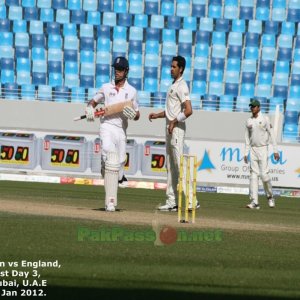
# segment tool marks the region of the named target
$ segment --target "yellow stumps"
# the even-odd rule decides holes
[[[191,200],[192,206],[192,223],[196,222],[195,221],[196,209],[196,198],[197,176],[197,157],[194,155],[181,155],[180,160],[179,178],[178,197],[178,222],[188,223],[189,217],[189,204]],[[185,219],[182,219],[182,210],[183,206],[182,203],[182,199],[183,187],[185,187],[185,203],[184,207],[185,215]],[[190,188],[192,188],[192,199],[190,199]],[[191,176],[191,162],[193,168],[192,179]]]

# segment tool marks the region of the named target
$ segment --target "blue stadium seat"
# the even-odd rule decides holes
[[[291,86],[298,85],[299,87],[300,83],[300,74],[292,74],[291,77]]]
[[[49,34],[48,37],[48,48],[56,48],[61,49],[62,47],[62,40],[61,35],[57,35]]]
[[[209,54],[209,48],[207,44],[203,43],[204,44],[200,43],[202,44],[198,43],[200,44],[197,43],[195,49],[195,57],[203,57],[208,58]]]
[[[46,55],[45,50],[44,48],[32,48],[31,53],[31,58],[33,61],[36,60],[44,60],[46,59]]]
[[[46,60],[34,60],[36,61],[32,61],[32,72],[39,72],[46,73],[47,71],[47,64]]]
[[[48,85],[53,86],[51,87],[61,86],[63,82],[62,74],[60,73],[48,73]]]
[[[106,52],[110,52],[111,50],[111,46],[110,39],[102,38],[101,37],[97,39],[97,51]]]
[[[129,13],[134,14],[143,14],[144,12],[144,1],[140,0],[129,0]]]
[[[215,27],[215,31],[220,32],[229,32],[229,20],[227,19],[217,19],[216,22]]]
[[[271,90],[272,88],[271,84],[258,84],[256,87],[255,95],[258,96],[263,97],[270,98],[271,94]]]
[[[112,9],[112,1],[110,0],[100,0],[102,1],[97,1],[99,2],[98,11],[101,12],[110,12]]]
[[[222,17],[222,4],[219,4],[217,5],[213,3],[209,3],[208,14],[209,17],[216,19],[218,19]]]
[[[259,35],[260,34],[256,33],[247,32],[245,36],[246,36],[246,41],[245,45],[248,47],[257,47],[259,44]]]
[[[34,48],[45,48],[45,38],[44,34],[32,34],[31,37],[31,46]]]
[[[83,10],[90,12],[91,11],[97,11],[98,7],[98,1],[92,0],[83,0]],[[101,2],[103,1],[99,1],[99,3]]]
[[[198,18],[200,18],[205,17],[206,7],[205,2],[204,4],[196,3],[192,2],[192,16]]]
[[[212,48],[212,53],[211,57],[214,58],[222,58],[224,59],[226,55],[226,49],[225,45],[214,45]]]
[[[190,97],[190,98],[193,110],[200,110],[200,105],[201,105],[200,101],[201,95],[197,94],[192,94],[191,92]]]
[[[276,62],[275,71],[277,73],[286,73],[288,74],[290,70],[290,66],[289,62],[285,61],[278,61]]]
[[[242,63],[242,72],[249,72],[256,73],[257,71],[257,65],[256,60],[248,59],[244,59]]]
[[[186,3],[182,3],[178,1],[176,3],[176,15],[182,17],[188,17],[190,14],[190,1],[184,2]]]
[[[84,24],[86,19],[86,12],[82,10],[75,10],[71,11],[71,23],[76,24]],[[69,23],[69,18],[68,21],[63,23]],[[105,25],[107,24],[105,24],[104,23],[104,21],[103,21],[104,26]],[[105,12],[104,14],[106,14]]]
[[[196,94],[203,95],[206,93],[206,81],[193,81],[192,84],[192,93]]]
[[[181,17],[177,16],[168,16],[167,19],[167,28],[172,29],[179,30],[181,27]]]
[[[249,111],[249,107],[250,97],[244,96],[240,96],[236,97],[236,105],[235,110],[238,112],[247,112]]]
[[[59,102],[67,102],[69,101],[70,93],[69,88],[64,86],[56,86],[53,91],[53,97],[54,101]]]
[[[157,28],[147,28],[146,31],[146,40],[156,40],[160,42],[161,31]]]
[[[104,84],[110,81],[110,80],[109,76],[105,75],[97,75],[96,77],[96,81],[95,85],[98,89],[99,88]]]
[[[132,65],[131,67],[130,65],[129,78],[140,78],[141,80],[142,76],[142,72],[143,74],[142,67],[141,65]]]
[[[1,5],[0,8],[0,19],[5,19],[7,18],[7,14],[6,7],[5,5]],[[22,12],[21,14],[17,14],[15,15],[11,13],[13,12],[9,11],[9,16],[8,16],[10,20],[19,19],[23,18],[22,17]],[[15,18],[16,17],[18,18]]]
[[[269,34],[277,35],[279,32],[278,26],[280,25],[277,23],[279,22],[271,20],[273,21],[266,21],[265,24],[264,33]]]
[[[116,13],[127,13],[128,9],[127,8],[127,0],[114,0],[113,3],[113,11]]]
[[[196,32],[196,43],[199,44],[199,43],[204,44],[210,45],[210,39],[211,35],[210,32],[206,31],[202,31],[200,30]]]
[[[260,72],[259,74],[258,81],[260,84],[264,84],[271,85],[272,83],[272,73],[266,73]]]
[[[291,36],[295,35],[295,23],[291,22],[282,22],[281,27],[281,34],[288,35],[293,35]]]
[[[79,68],[78,63],[73,61],[66,61],[65,64],[64,70],[65,74],[78,74]]]
[[[101,24],[112,27],[116,26],[116,14],[113,12],[104,12],[103,15],[103,23]]]
[[[20,5],[20,1],[18,0],[6,0],[5,2],[7,6],[19,6]]]
[[[38,72],[33,72],[32,75],[32,83],[35,85],[46,85],[46,73]]]
[[[171,67],[172,59],[173,59],[173,55],[162,55],[161,58],[161,65],[162,67],[166,67],[170,68]]]
[[[158,80],[155,78],[144,78],[144,91],[152,92],[156,92],[158,89]]]
[[[67,49],[78,50],[79,41],[77,37],[72,35],[70,36],[65,36],[64,41],[64,49]]]
[[[241,89],[240,96],[244,96],[252,98],[254,95],[255,89],[255,85],[253,84],[247,83],[245,83],[241,85]]]
[[[234,97],[230,95],[220,95],[219,104],[219,110],[222,111],[229,111],[229,112],[233,111]]]
[[[197,29],[197,19],[194,17],[190,16],[188,17],[184,17],[183,20],[183,29],[194,31],[198,30]]]
[[[239,89],[238,84],[234,83],[225,83],[225,94],[228,95],[236,96],[238,95],[238,91]]]
[[[21,92],[20,96],[22,100],[35,100],[35,86],[31,84],[22,84],[21,87]]]
[[[268,60],[275,61],[276,51],[276,49],[272,47],[263,47],[262,50],[261,59],[264,60]]]
[[[85,88],[79,87],[72,87],[71,90],[71,102],[74,103],[84,103],[85,101]],[[102,2],[101,0],[100,2]]]
[[[7,83],[14,83],[15,81],[15,74],[14,70],[1,70],[1,82],[2,84]]]
[[[100,63],[96,64],[96,74],[99,75],[105,75],[109,76],[110,74],[110,70],[111,66],[108,64],[98,64]]]
[[[144,77],[147,78],[157,78],[158,73],[158,69],[157,67],[149,66],[145,66],[144,69]]]
[[[284,116],[284,123],[287,124],[298,124],[299,116],[299,111],[287,111],[289,110],[285,111]],[[280,103],[283,104],[283,101]],[[283,100],[282,98],[281,100]]]
[[[27,22],[24,20],[14,20],[13,23],[13,32],[16,33],[27,33]]]
[[[209,82],[223,82],[223,71],[221,70],[211,70],[209,76]]]
[[[227,19],[231,19],[233,20],[238,18],[238,6],[237,2],[236,4],[228,4],[227,6],[225,2],[224,13],[224,18]]]
[[[100,38],[108,39],[110,40],[111,35],[110,37],[111,32],[110,34],[111,28],[109,26],[103,25],[99,25],[101,26],[97,26],[97,36],[98,40]]]
[[[176,42],[176,31],[173,29],[166,29],[166,28],[162,30],[162,41],[166,42],[168,41],[172,42]]]
[[[159,5],[158,1],[151,1],[153,0],[148,1],[146,0],[145,3],[145,14],[149,15],[158,14],[159,14]]]
[[[31,61],[27,58],[17,58],[17,64],[16,68],[17,72],[21,71],[30,72],[31,68]]]
[[[300,88],[297,86],[291,86],[290,88],[288,97],[291,98],[300,99]]]
[[[168,66],[163,66],[161,69],[161,73],[160,75],[161,79],[170,79],[171,77],[170,67]]]
[[[83,62],[94,63],[94,51],[93,51],[84,50],[80,51],[80,62]]]
[[[155,54],[159,53],[159,46],[160,46],[158,42],[159,41],[155,41],[149,40],[151,41],[146,41],[145,46],[145,52],[149,54]]]
[[[36,7],[28,7],[24,8],[24,20],[30,21],[31,20],[38,20],[38,8]]]
[[[56,12],[56,22],[60,23],[61,24],[66,24],[70,22],[70,11],[66,9],[58,9]],[[72,18],[75,13],[73,13],[78,11],[72,11]],[[74,24],[76,20],[73,21],[73,18],[72,21]],[[79,10],[78,12],[80,12]]]
[[[136,27],[147,28],[148,26],[148,16],[144,14],[135,14],[134,17],[134,26]]]
[[[64,0],[52,0],[52,7],[56,9],[65,9],[66,7],[66,1]]]
[[[176,51],[176,43],[174,42],[163,42],[162,45],[162,55],[170,55],[175,56],[177,54]]]
[[[276,109],[277,105],[279,105],[279,109],[282,113],[283,112],[284,106],[284,99],[282,98],[271,97],[270,99],[269,108],[269,112],[274,112]]]
[[[0,19],[0,32],[9,32],[10,30],[10,20],[8,19]]]
[[[294,124],[286,124],[285,126],[284,124],[283,135],[283,140],[287,142],[299,142],[298,131],[298,125]]]
[[[220,32],[214,31],[212,35],[212,44],[215,45],[224,45],[226,44],[225,39],[226,41],[225,32]]]
[[[75,88],[79,87],[79,78],[78,74],[65,74],[64,79],[64,85],[68,87],[69,88]]]
[[[79,35],[81,37],[86,37],[93,38],[94,36],[93,25],[89,24],[80,24],[80,28]]]
[[[132,17],[134,17],[130,14],[126,13],[119,13],[117,17],[117,24],[118,26],[122,26],[129,27],[133,25],[132,22]],[[139,26],[135,24],[134,24],[134,26]],[[135,16],[135,20],[136,18],[138,16]]]
[[[38,100],[45,101],[52,101],[52,87],[48,85],[43,84],[39,84],[37,90],[37,96]]]
[[[178,43],[178,55],[185,56],[183,57],[188,57],[192,55],[192,43]]]
[[[82,9],[82,1],[80,0],[68,0],[68,3],[67,8],[70,10],[78,10]]]
[[[49,50],[48,48],[48,61],[62,61],[63,57],[63,53],[61,49],[54,48],[50,48]]]
[[[62,73],[62,65],[61,61],[48,61],[48,72],[51,73]]]
[[[81,38],[80,39],[80,50],[85,50],[94,51],[94,39],[89,37],[83,37]],[[115,41],[114,42],[115,44]]]
[[[94,86],[94,76],[88,75],[80,75],[80,86],[82,87],[89,88],[93,88]]]
[[[217,95],[205,95],[203,96],[202,105],[202,109],[206,111],[216,111],[218,106],[218,99]]]
[[[16,47],[15,52],[16,57],[17,59],[20,58],[29,58],[29,47]],[[7,49],[11,52],[12,48]],[[2,58],[3,56],[3,54],[0,55]],[[0,52],[1,54],[1,49]]]
[[[210,82],[209,85],[209,94],[219,96],[223,94],[224,93],[224,89],[223,84],[222,82]],[[203,103],[203,109],[206,110],[216,110],[217,108],[217,107],[213,105],[214,106],[208,105],[207,107],[204,100]],[[216,104],[217,106],[217,103]]]
[[[153,28],[163,29],[164,27],[164,17],[161,15],[151,15],[150,20],[150,26]]]
[[[239,83],[239,76],[240,76],[238,71],[226,71],[225,76],[225,82],[228,83]]]
[[[212,32],[213,30],[213,19],[211,18],[201,18],[200,21],[199,30],[202,31],[207,31]]]
[[[129,46],[128,48],[130,49],[130,53],[140,53],[141,55],[142,51],[142,41],[134,40],[130,40],[129,42]]]
[[[256,10],[256,17],[255,15],[256,20],[266,21],[270,19],[269,18],[270,11],[269,7],[257,7]]]
[[[126,40],[120,39],[116,40],[114,40],[113,43],[112,48],[113,46],[113,54],[114,58],[113,59],[118,56],[126,56],[127,47],[127,43]]]
[[[130,26],[129,33],[129,40],[138,40],[143,41],[143,28],[132,26],[131,28]]]
[[[139,105],[142,107],[150,107],[151,105],[151,93],[146,91],[138,90],[137,99],[138,97]]]
[[[142,88],[142,81],[141,77],[139,78],[129,78],[128,80],[129,84],[130,84],[138,90],[141,90]]]
[[[100,12],[96,11],[88,11],[87,18],[87,23],[92,25],[99,26],[100,26],[101,22],[101,17]]]
[[[259,72],[273,73],[271,72],[273,72],[274,62],[272,61],[262,60],[260,61]]]
[[[152,97],[152,106],[156,108],[163,108],[165,107],[166,93],[167,92],[163,92],[162,91],[158,92],[153,92]]]
[[[207,77],[207,70],[205,69],[194,69],[193,76],[193,80],[200,81],[205,81]]]
[[[233,45],[229,45],[228,50],[228,58],[236,58],[241,59],[242,57],[242,47],[240,46]]]
[[[13,82],[11,83],[5,83],[2,85],[3,89],[3,94],[5,98],[5,99],[14,100],[18,100],[19,98],[19,88],[17,84]],[[2,77],[2,74],[1,75]]]
[[[245,47],[244,50],[245,48],[244,55],[245,55],[245,59],[249,59],[256,60],[259,58],[259,48],[257,47]]]
[[[254,84],[255,82],[256,73],[252,72],[242,72],[242,77],[241,82],[244,83],[249,83]]]
[[[197,69],[206,70],[207,68],[208,59],[203,57],[197,57],[197,55],[194,59],[194,72]]]
[[[67,24],[63,24],[63,36],[65,37],[70,36],[77,37],[77,29],[76,24],[66,23]]]
[[[12,46],[13,44],[13,34],[10,32],[0,32],[0,46]]]
[[[300,102],[299,98],[288,98],[286,102],[286,111],[295,111],[299,113],[300,109]]]
[[[27,33],[21,32],[19,33],[15,33],[15,47],[21,46],[25,47],[29,47],[29,35]]]
[[[275,35],[271,34],[263,34],[262,37],[261,41],[261,45],[264,47],[274,47],[276,46]]]
[[[60,32],[60,24],[55,22],[48,22],[46,26],[46,32],[49,36],[49,34],[54,34],[58,35],[62,34]]]
[[[53,22],[54,20],[54,13],[52,8],[41,8],[40,13],[40,20],[45,23],[46,22]]]
[[[253,7],[247,6],[242,6],[241,4],[240,9],[240,19],[249,20],[253,19],[253,14],[254,10]]]
[[[274,89],[273,94],[274,97],[280,97],[285,99],[287,98],[288,90],[287,86],[282,86],[274,85]]]
[[[272,13],[272,20],[277,21],[284,21],[286,17],[286,12],[285,8],[274,8],[273,6]]]
[[[211,66],[210,66],[212,70],[224,70],[224,68],[225,60],[221,58],[212,58],[211,61]]]
[[[173,1],[162,1],[161,4],[161,15],[166,16],[173,16],[175,12],[175,8],[174,3]]]
[[[300,8],[296,9],[294,8],[289,8],[288,11],[287,21],[292,22],[297,22],[297,24],[300,20]]]
[[[47,0],[37,0],[37,7],[40,8],[51,8],[51,1]]]
[[[278,60],[287,61],[291,61],[292,59],[292,48],[279,47],[277,57]]]

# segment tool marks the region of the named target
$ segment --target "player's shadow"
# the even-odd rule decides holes
[[[97,211],[101,211],[106,212],[105,208],[104,207],[102,208],[97,208],[91,210]],[[118,208],[114,211],[117,212],[122,212],[126,210],[124,209],[120,209]],[[108,211],[107,213],[109,213]]]

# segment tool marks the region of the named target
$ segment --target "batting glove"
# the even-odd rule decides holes
[[[133,120],[136,116],[137,113],[136,112],[133,108],[129,106],[125,106],[123,110],[123,115],[130,120]]]
[[[85,113],[87,121],[90,122],[95,120],[95,111],[94,107],[90,106],[87,106],[85,109]]]

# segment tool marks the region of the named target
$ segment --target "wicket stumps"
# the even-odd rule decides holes
[[[181,155],[180,160],[179,184],[178,193],[178,222],[184,223],[188,223],[189,215],[190,190],[190,185],[192,181],[193,194],[192,205],[192,223],[195,223],[196,203],[196,196],[197,174],[197,156],[193,155],[189,155],[183,154],[185,155]],[[186,218],[182,219],[182,204],[183,184],[185,184],[185,205],[184,207],[185,217]],[[193,172],[192,180],[191,181],[191,162],[192,160]]]

